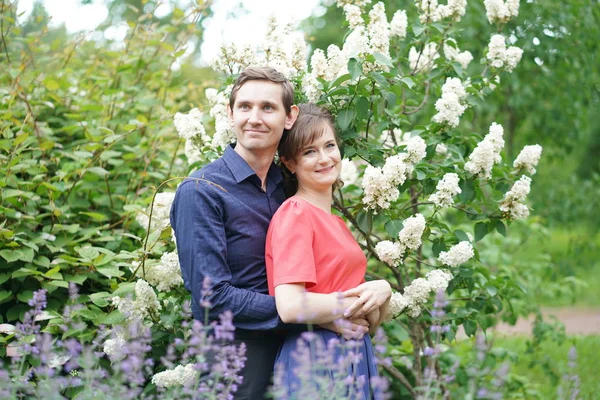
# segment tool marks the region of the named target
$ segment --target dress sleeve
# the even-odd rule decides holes
[[[273,275],[273,287],[283,284],[300,283],[305,283],[307,289],[314,286],[317,282],[313,248],[314,230],[310,220],[309,210],[305,208],[303,204],[295,200],[291,199],[281,206],[275,215],[271,223],[271,234],[269,238],[272,251]]]

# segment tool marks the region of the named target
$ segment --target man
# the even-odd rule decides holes
[[[234,344],[245,343],[247,360],[242,374],[243,380],[236,393],[236,399],[262,399],[267,391],[275,358],[284,336],[274,332],[282,324],[277,312],[274,298],[268,295],[264,254],[267,229],[272,216],[285,199],[281,171],[273,162],[279,141],[285,129],[291,128],[298,114],[298,108],[293,104],[294,94],[292,84],[281,74],[271,68],[248,68],[242,72],[233,87],[228,108],[228,115],[237,140],[236,144],[227,148],[222,157],[194,173],[178,187],[171,211],[171,224],[175,232],[180,264],[185,285],[192,295],[192,311],[195,318],[204,321],[205,317],[201,302],[210,302],[209,320],[218,320],[218,315],[229,310],[233,315],[233,323],[236,328]],[[355,324],[350,327],[326,327],[342,332],[348,330],[360,331],[363,327]],[[206,277],[211,283],[209,295],[202,286]]]
[[[242,373],[243,380],[235,396],[240,399],[261,399],[266,392],[273,369],[274,360],[282,338],[274,330],[280,323],[273,297],[268,295],[264,258],[265,238],[271,217],[284,200],[281,172],[273,161],[283,130],[292,127],[299,110],[293,103],[294,95],[292,83],[272,68],[249,68],[242,72],[233,87],[228,108],[229,117],[237,139],[236,147],[228,147],[222,157],[191,175],[202,180],[186,180],[178,187],[171,211],[171,223],[176,235],[179,258],[185,285],[192,295],[192,311],[195,318],[203,321],[205,312],[199,302],[208,300],[211,305],[208,319],[216,320],[220,314],[228,310],[233,313],[236,343],[246,342],[246,365]],[[203,300],[203,282],[206,277],[210,280],[212,294]]]

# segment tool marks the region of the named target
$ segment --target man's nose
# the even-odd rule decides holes
[[[261,120],[260,110],[256,108],[252,108],[248,119],[248,123],[253,124],[258,124],[262,121]]]

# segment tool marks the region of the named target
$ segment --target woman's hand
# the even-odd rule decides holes
[[[332,322],[327,323],[319,324],[320,327],[342,335],[346,340],[357,340],[362,338],[369,330],[369,321],[363,317],[364,318],[346,319],[339,319]]]
[[[392,293],[390,284],[385,280],[376,280],[363,283],[355,288],[346,291],[341,294],[345,297],[358,296],[358,298],[344,313],[344,318],[355,318],[362,317],[369,312],[382,306],[390,297]]]

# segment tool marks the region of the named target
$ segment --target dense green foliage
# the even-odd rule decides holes
[[[2,17],[3,67],[0,77],[0,89],[2,100],[0,123],[1,200],[0,245],[0,322],[14,323],[22,318],[34,290],[44,288],[50,291],[48,312],[59,317],[65,303],[68,284],[73,282],[81,286],[82,299],[89,305],[79,312],[93,326],[112,323],[123,318],[109,307],[105,297],[121,283],[134,279],[127,266],[149,256],[141,251],[143,231],[133,220],[130,205],[147,204],[159,184],[175,174],[186,174],[177,168],[177,149],[180,143],[171,124],[174,112],[200,101],[198,88],[185,83],[172,65],[184,52],[188,39],[199,33],[197,27],[206,10],[175,10],[168,24],[157,25],[143,16],[131,23],[124,43],[98,43],[81,38],[49,41],[46,19],[36,19],[39,30],[24,32],[15,23],[14,11],[3,3]]]

